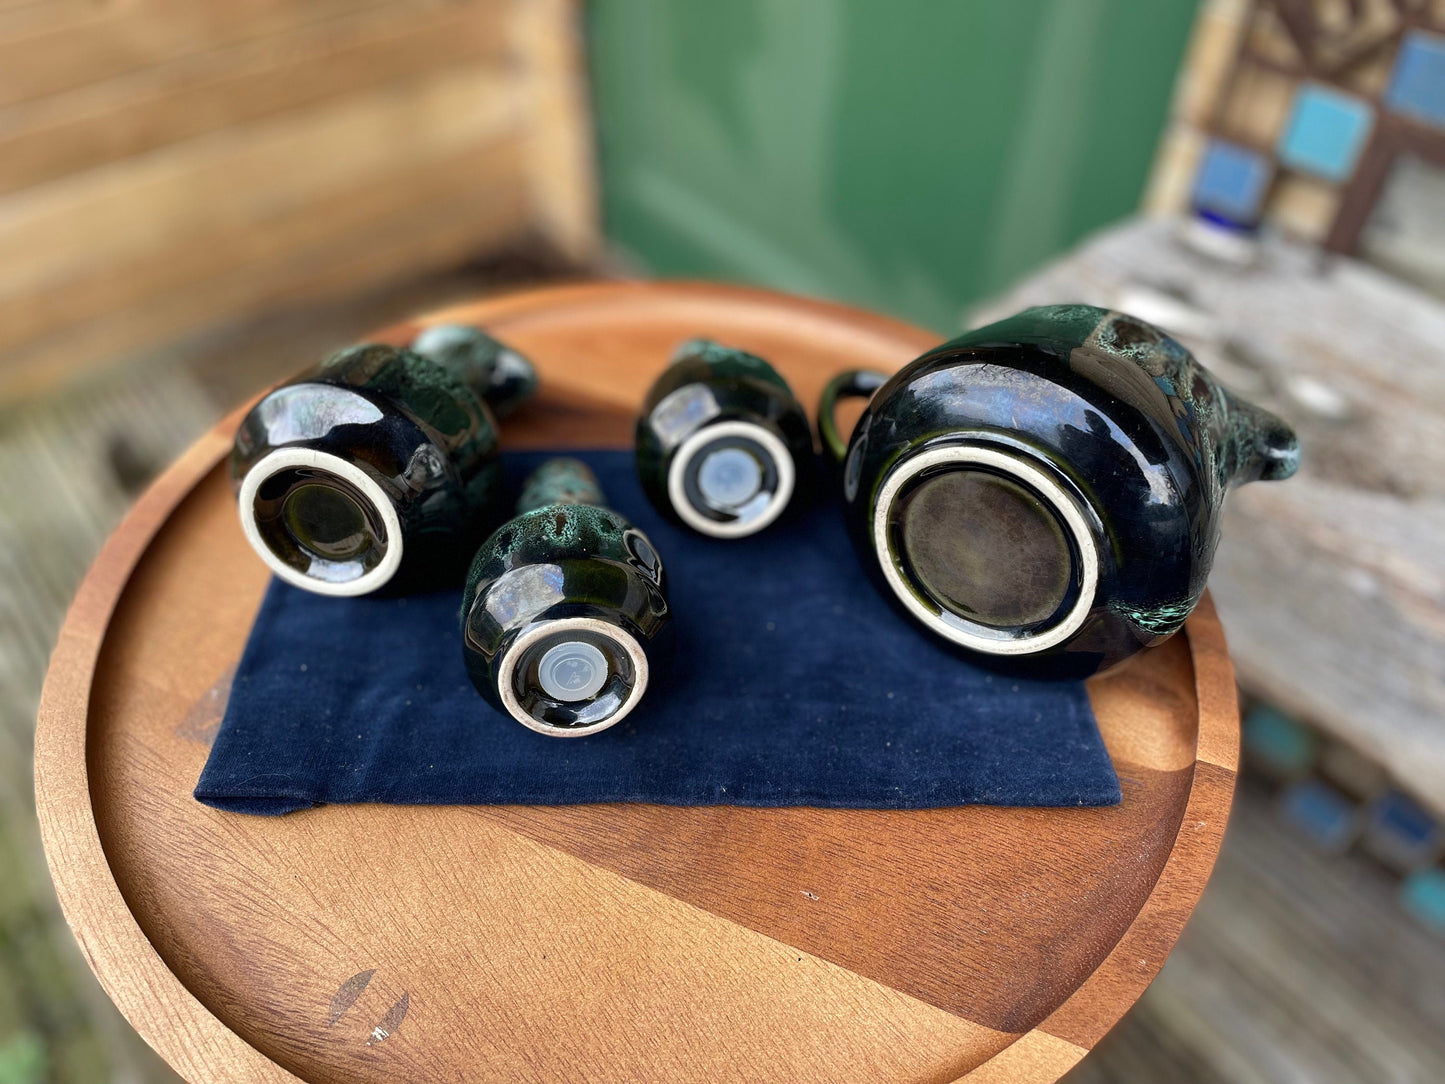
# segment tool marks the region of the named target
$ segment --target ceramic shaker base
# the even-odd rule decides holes
[[[786,509],[795,489],[797,470],[786,444],[768,428],[747,421],[729,420],[708,425],[690,436],[680,447],[668,471],[668,495],[676,512],[688,526],[704,534],[721,538],[743,537],[765,529]]]
[[[524,631],[504,653],[498,665],[497,688],[504,708],[517,721],[539,733],[559,737],[578,737],[600,732],[623,720],[644,696],[649,678],[648,659],[640,644],[627,631],[612,623],[592,618],[565,618],[543,622]]]

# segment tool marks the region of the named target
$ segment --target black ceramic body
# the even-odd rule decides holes
[[[279,577],[301,587],[324,594],[355,595],[389,587],[431,586],[459,580],[478,538],[500,518],[500,467],[496,424],[487,401],[495,370],[473,355],[440,360],[405,349],[372,344],[348,348],[266,396],[249,412],[237,431],[230,464],[244,527],[253,547]]]
[[[521,513],[494,532],[476,553],[466,584],[460,616],[465,664],[473,684],[492,705],[532,729],[551,736],[586,736],[616,724],[639,703],[665,648],[670,619],[661,560],[644,534],[618,513],[604,507],[589,471],[574,460],[546,463],[524,488]]]
[[[1030,672],[1076,676],[1106,668],[1174,634],[1200,600],[1218,541],[1223,497],[1234,484],[1292,475],[1299,458],[1295,435],[1281,420],[1228,394],[1175,340],[1129,316],[1086,305],[1039,307],[942,344],[886,380],[848,373],[831,384],[819,414],[826,447],[842,460],[842,489],[850,527],[865,564],[914,619],[961,648],[990,657],[1025,661]],[[830,427],[836,392],[865,394],[877,388],[845,448]]]
[[[806,414],[783,379],[764,359],[705,340],[693,340],[679,348],[672,363],[650,387],[636,431],[636,458],[641,482],[653,506],[671,519],[715,538],[737,538],[758,532],[776,520],[793,503],[812,495],[815,467],[812,432]]]
[[[538,384],[537,372],[530,362],[514,350],[477,328],[466,325],[435,325],[420,332],[409,346],[410,350],[428,357],[455,375],[458,380],[481,396],[495,418],[505,419],[534,395]]]

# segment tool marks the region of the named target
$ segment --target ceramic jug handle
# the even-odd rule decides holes
[[[823,390],[818,408],[818,428],[824,452],[836,465],[841,465],[847,453],[848,441],[838,431],[835,412],[838,401],[843,398],[870,398],[888,379],[887,374],[871,370],[850,370],[839,374],[829,381]]]

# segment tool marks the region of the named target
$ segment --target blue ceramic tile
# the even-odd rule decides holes
[[[1422,32],[1414,32],[1406,35],[1397,55],[1395,68],[1385,99],[1389,109],[1433,125],[1445,127],[1445,37]]]
[[[1441,827],[1436,818],[1411,797],[1397,790],[1389,790],[1370,803],[1363,840],[1367,850],[1385,863],[1403,871],[1428,862],[1433,857],[1441,836]]]
[[[1445,936],[1445,870],[1436,867],[1417,871],[1402,881],[1399,891],[1399,899],[1403,908],[1426,926]]]
[[[1292,784],[1281,794],[1279,801],[1280,811],[1285,820],[1311,840],[1320,850],[1331,853],[1340,853],[1348,849],[1356,834],[1358,806],[1340,791],[1317,779],[1305,779]]]
[[[1293,777],[1307,773],[1313,765],[1320,745],[1313,731],[1273,708],[1265,705],[1256,705],[1246,714],[1243,724],[1243,747],[1252,764],[1276,776]]]
[[[1363,100],[1319,84],[1305,83],[1297,91],[1293,111],[1281,139],[1278,151],[1280,160],[1290,167],[1336,181],[1348,179],[1373,124],[1373,111]]]
[[[1193,200],[1198,209],[1223,218],[1229,224],[1253,224],[1258,218],[1271,173],[1270,165],[1262,155],[1231,143],[1214,139],[1207,149],[1196,177]]]

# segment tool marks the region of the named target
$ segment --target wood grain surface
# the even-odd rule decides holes
[[[1179,637],[1090,685],[1090,696],[1125,791],[1119,808],[1067,810],[972,808],[907,812],[626,805],[563,807],[325,807],[271,819],[219,813],[190,798],[267,575],[242,540],[222,465],[235,415],[191,449],[140,501],[87,576],[59,639],[42,705],[36,752],[37,796],[51,869],[68,919],[106,989],[147,1039],[191,1081],[339,1081],[1056,1081],[1136,999],[1164,961],[1197,899],[1218,850],[1234,784],[1237,729],[1232,673],[1218,622],[1207,601]],[[809,404],[828,375],[847,365],[899,366],[933,342],[929,333],[839,307],[750,291],[693,285],[587,284],[501,297],[427,318],[482,322],[537,360],[547,391],[503,433],[509,447],[626,445],[641,394],[679,340],[705,333],[771,358]],[[405,339],[413,324],[382,333]]]
[[[575,260],[596,255],[598,238],[579,6],[572,0],[261,0],[219,5],[163,0],[104,3],[63,1],[0,7],[0,358],[0,401],[31,395],[91,367],[168,348],[241,320],[371,291],[457,265],[535,235]]]

